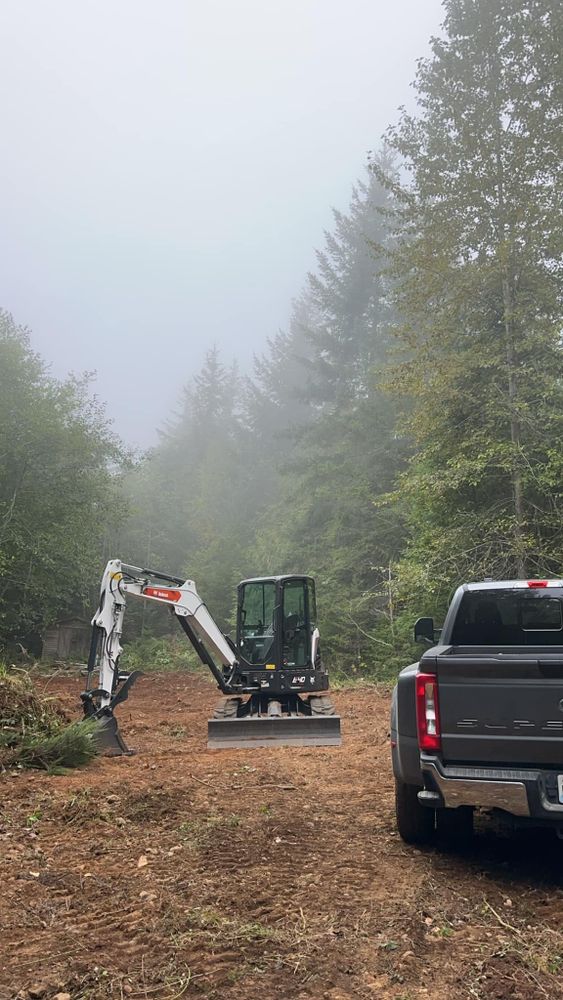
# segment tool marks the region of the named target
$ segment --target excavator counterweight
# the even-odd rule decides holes
[[[292,745],[340,745],[340,720],[328,695],[328,674],[322,665],[316,616],[315,586],[312,577],[292,575],[243,580],[238,586],[236,644],[221,631],[198,594],[194,582],[112,560],[107,565],[102,581],[99,606],[94,616],[86,689],[81,696],[85,716],[99,720],[99,743],[108,754],[117,755],[130,752],[121,737],[113,709],[126,698],[139,673],[125,674],[119,671],[120,641],[128,595],[167,605],[199,657],[210,670],[224,696],[208,724],[208,746],[212,748]]]

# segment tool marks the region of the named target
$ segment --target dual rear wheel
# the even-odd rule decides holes
[[[473,832],[473,809],[469,806],[461,806],[454,809],[435,809],[421,804],[418,798],[419,787],[395,779],[395,800],[397,828],[402,839],[407,843],[415,845],[432,844],[438,837],[452,846],[461,846],[469,841]]]

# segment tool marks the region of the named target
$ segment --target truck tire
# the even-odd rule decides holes
[[[466,845],[470,842],[473,835],[473,809],[469,806],[460,806],[456,808],[444,808],[436,810],[436,824],[438,835],[449,846],[453,847]]]
[[[436,810],[420,804],[418,797],[419,787],[405,783],[395,778],[395,797],[396,821],[399,834],[406,843],[419,845],[431,843],[435,837]]]

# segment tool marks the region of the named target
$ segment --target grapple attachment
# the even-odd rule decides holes
[[[94,737],[100,754],[107,756],[133,755],[134,751],[128,748],[121,735],[113,710],[116,706],[127,699],[130,689],[141,674],[139,670],[128,674],[122,674],[118,676],[118,685],[110,703],[104,706],[100,706],[100,696],[106,693],[100,689],[92,689],[84,691],[80,695],[83,707],[84,717],[95,722],[96,726]]]
[[[238,697],[225,698],[218,706],[213,717],[208,722],[208,747],[212,749],[293,746],[341,746],[340,718],[336,713],[331,699],[325,695],[302,698],[295,694],[283,696],[276,699],[254,694],[246,701]]]

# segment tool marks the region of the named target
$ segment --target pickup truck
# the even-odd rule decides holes
[[[440,632],[435,630],[432,618],[420,618],[415,625],[415,638],[430,646],[417,662],[401,670],[393,695],[391,714],[392,762],[395,780],[397,828],[407,843],[429,843],[438,835],[458,840],[471,836],[475,808],[499,815],[514,825],[550,826],[563,838],[563,579],[467,583],[457,588]]]

